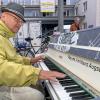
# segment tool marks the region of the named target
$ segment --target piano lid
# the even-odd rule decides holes
[[[63,52],[71,52],[69,53],[84,57],[90,59],[92,59],[96,61],[100,61],[100,27],[92,29],[91,29],[75,32],[67,33],[63,33],[59,35],[52,36],[51,41],[49,45],[49,47],[54,49],[59,50]]]

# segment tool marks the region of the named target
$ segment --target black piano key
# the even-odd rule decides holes
[[[75,85],[75,83],[59,83],[63,86],[66,86]]]
[[[53,68],[49,70],[56,71],[63,73],[65,72],[62,72],[62,71],[55,68],[56,69]]]
[[[82,99],[88,100],[92,98],[89,94],[80,96],[71,97],[75,100],[84,100]]]
[[[57,78],[59,82],[60,81],[71,80],[73,79],[68,78],[70,79],[66,79],[62,78],[64,79],[60,78]]]
[[[63,81],[59,81],[60,84],[72,84],[70,85],[74,84],[72,85],[77,84],[72,80],[65,80]]]
[[[72,92],[77,91],[81,91],[83,89],[81,87],[77,87],[77,88],[65,89],[67,92]]]
[[[95,98],[89,94],[85,91],[83,92],[76,93],[72,93],[71,92],[70,97],[72,97],[72,100],[89,100]],[[81,96],[82,98],[83,99],[80,98]],[[78,99],[78,97],[79,97],[79,98]]]
[[[60,81],[69,80],[73,80],[68,76],[67,76],[63,78],[56,78]]]
[[[61,82],[71,83],[75,83],[75,81],[71,80],[65,80],[63,81],[58,81]]]
[[[88,93],[84,91],[84,92],[72,93],[69,95],[72,97],[79,96],[80,95],[84,95]]]
[[[73,98],[70,100],[93,100],[93,97],[85,97],[87,98],[82,98],[78,99],[76,98],[77,99]]]
[[[94,98],[90,97],[85,97],[87,98],[77,99],[73,98],[70,100],[92,100]]]
[[[51,70],[57,70],[57,68],[55,68],[54,64],[51,68]]]
[[[44,61],[46,65],[47,65],[50,70],[56,71],[64,73],[63,71],[62,71],[54,64],[49,60],[46,60]]]
[[[64,81],[59,81],[59,83],[76,83],[74,81],[70,80],[62,80]]]
[[[67,89],[65,90],[70,89],[74,89],[79,88],[81,87],[77,85],[75,86],[66,87],[63,89]]]

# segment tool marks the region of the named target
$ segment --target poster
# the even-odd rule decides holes
[[[48,12],[46,13],[51,12],[55,12],[55,0],[40,0],[40,11],[43,12]]]

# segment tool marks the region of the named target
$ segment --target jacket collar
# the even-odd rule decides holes
[[[4,23],[4,22],[0,20],[0,35],[4,36],[5,37],[10,38],[15,36],[15,33],[10,30]]]

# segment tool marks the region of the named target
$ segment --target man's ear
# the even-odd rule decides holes
[[[5,17],[5,13],[2,13],[1,15],[1,19],[4,19]]]
[[[6,14],[2,13],[0,20],[4,22],[4,24],[7,16],[4,15]]]

